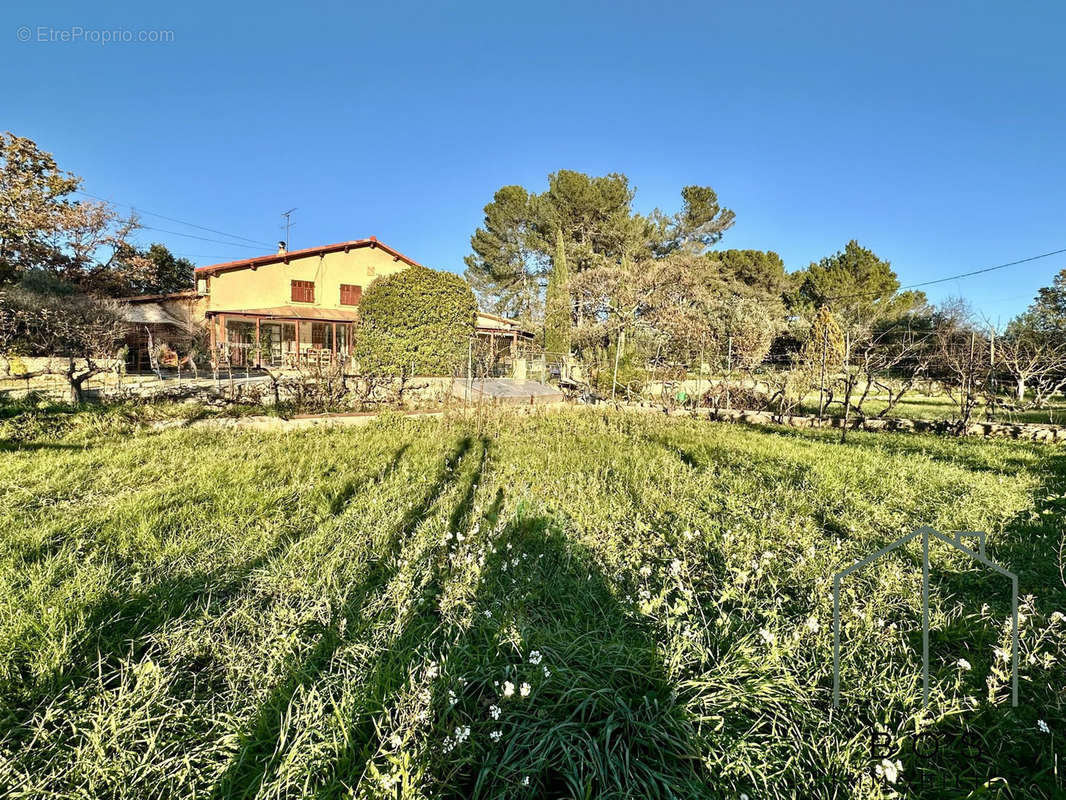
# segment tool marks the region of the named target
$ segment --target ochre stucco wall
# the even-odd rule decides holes
[[[340,305],[340,284],[360,285],[365,289],[375,278],[397,272],[408,267],[407,263],[378,248],[362,247],[351,250],[293,258],[288,263],[278,262],[260,266],[254,270],[246,268],[211,275],[207,311],[238,311],[290,305],[297,307],[337,309],[350,307]],[[291,280],[315,281],[315,303],[294,303],[291,299]]]

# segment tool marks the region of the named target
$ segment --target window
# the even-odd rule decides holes
[[[314,348],[330,350],[333,346],[333,323],[323,323],[313,322],[311,325],[311,341]]]
[[[291,300],[294,302],[299,302],[314,303],[314,281],[291,280]]]
[[[353,306],[358,305],[361,299],[362,287],[358,285],[341,284],[340,289],[340,305]]]

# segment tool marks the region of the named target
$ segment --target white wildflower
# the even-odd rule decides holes
[[[509,681],[505,681],[503,691],[503,696],[508,697],[513,696],[515,689],[515,687],[513,683]]]
[[[530,653],[529,658],[529,663],[535,665],[540,665],[542,658],[542,654],[537,650],[535,650]]]
[[[458,699],[455,692],[452,690],[448,690],[449,702],[452,707],[458,702]]]
[[[957,665],[962,671],[967,671],[971,670],[971,664],[965,658],[961,658],[957,660]]]
[[[1054,611],[1050,616],[1050,622],[1055,623],[1066,619],[1066,615],[1059,611]]]
[[[885,778],[890,783],[895,784],[902,769],[902,763],[898,760],[893,762],[885,757],[875,768],[876,774]]]
[[[530,784],[530,780],[529,776],[525,776],[522,782],[523,786],[529,786]]]
[[[493,720],[499,720],[501,713],[501,708],[494,704],[489,707],[489,713]]]
[[[766,628],[762,628],[764,629],[760,629],[760,635],[763,640],[766,644],[770,644],[774,642],[775,638],[774,634]]]
[[[498,742],[502,737],[502,732],[498,730],[495,730],[490,733],[490,739],[494,742]]]
[[[679,574],[682,565],[680,560],[674,559],[670,565],[670,569],[671,573],[675,575]]]
[[[455,745],[461,744],[469,738],[470,734],[470,726],[457,726],[454,730],[454,741]]]
[[[805,624],[808,629],[813,632],[818,632],[820,629],[820,624],[817,618],[813,616],[807,618]]]
[[[1037,721],[1037,726],[1039,731],[1046,734],[1050,734],[1050,729],[1046,722],[1042,719]]]
[[[542,668],[544,677],[548,678],[551,676],[551,672],[547,666],[543,666]]]
[[[528,697],[531,692],[531,687],[529,683],[523,682],[520,688],[520,693],[523,698]]]

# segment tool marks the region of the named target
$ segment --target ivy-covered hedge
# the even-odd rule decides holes
[[[452,273],[438,271],[419,266],[413,266],[400,272],[377,279],[364,293],[359,306],[359,321],[356,328],[354,354],[360,372],[366,375],[403,377],[452,375],[467,358],[469,339],[474,334],[477,306],[473,292],[461,277]]]

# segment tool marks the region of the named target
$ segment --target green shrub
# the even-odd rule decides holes
[[[413,375],[449,375],[466,359],[469,339],[473,335],[477,305],[472,291],[458,275],[416,266],[377,280],[368,288],[359,306],[359,319],[355,339],[355,358],[363,375],[409,377]]]

